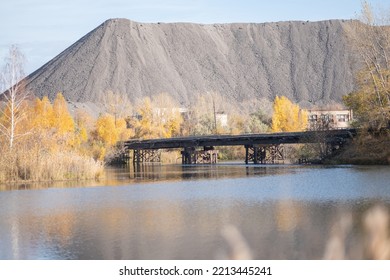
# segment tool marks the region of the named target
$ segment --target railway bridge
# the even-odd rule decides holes
[[[182,164],[217,163],[218,151],[215,147],[224,146],[244,146],[246,151],[245,156],[245,163],[252,162],[256,164],[274,163],[279,161],[284,160],[283,144],[316,143],[323,143],[326,147],[327,155],[342,147],[347,141],[356,135],[356,129],[341,129],[339,130],[331,130],[296,132],[234,135],[224,135],[192,136],[160,139],[138,140],[133,140],[125,141],[124,145],[127,153],[133,152],[132,158],[134,163],[153,162],[159,162],[161,158],[160,149],[181,149],[182,160]]]

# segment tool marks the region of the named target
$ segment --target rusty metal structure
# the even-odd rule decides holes
[[[253,162],[255,164],[269,164],[284,163],[285,157],[284,150],[284,146],[281,144],[277,144],[273,145],[271,144],[269,145],[245,145],[245,163]]]
[[[215,150],[214,147],[204,147],[203,149],[199,150],[198,150],[194,147],[187,147],[181,152],[182,156],[182,164],[199,164],[203,163],[210,164],[214,164],[218,162],[218,150]]]
[[[131,140],[124,142],[124,147],[128,150],[133,150],[133,163],[159,162],[161,159],[160,149],[182,149],[181,155],[183,164],[217,163],[218,157],[218,151],[214,147],[223,146],[244,146],[246,152],[245,163],[263,164],[274,163],[283,163],[285,158],[284,151],[284,144],[317,143],[323,143],[327,148],[327,153],[330,154],[338,150],[350,139],[356,135],[356,129],[342,129],[338,130],[276,133],[258,134],[236,135],[221,135],[199,136],[182,137],[161,139],[137,140]]]
[[[150,163],[161,162],[161,152],[160,150],[150,149],[134,149],[133,152],[133,162],[139,163],[146,162]]]

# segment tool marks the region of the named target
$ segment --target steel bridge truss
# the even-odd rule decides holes
[[[203,150],[197,150],[193,147],[188,147],[190,148],[186,148],[181,152],[182,156],[182,164],[214,164],[218,162],[218,150],[215,150],[214,147],[206,147],[205,146]]]
[[[246,154],[245,157],[245,163],[253,162],[255,164],[271,164],[284,163],[285,155],[284,146],[280,144],[274,144],[276,145],[269,144],[271,145],[245,145]]]
[[[148,150],[139,149],[135,149],[134,151],[133,149],[133,162],[138,164],[141,163],[152,163],[161,162],[161,151],[152,149]]]

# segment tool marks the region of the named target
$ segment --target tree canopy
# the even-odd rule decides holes
[[[276,96],[273,107],[274,111],[272,118],[272,132],[287,132],[302,131],[307,128],[308,120],[308,116],[307,112],[303,110],[296,104],[290,101],[287,97],[283,96]]]

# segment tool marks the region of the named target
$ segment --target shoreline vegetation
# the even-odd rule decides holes
[[[385,129],[379,133],[375,133],[361,132],[346,148],[341,151],[341,153],[325,161],[324,164],[342,164],[365,165],[390,165],[390,129]]]
[[[33,102],[25,100],[16,115],[19,119],[13,133],[14,140],[9,137],[10,133],[0,138],[1,147],[0,170],[0,183],[72,180],[99,179],[104,175],[104,162],[98,158],[91,155],[93,151],[87,148],[87,131],[80,118],[75,121],[68,111],[66,102],[61,93],[59,94],[52,104],[46,97],[41,100],[37,98]],[[8,128],[7,121],[11,115],[8,111],[3,111],[2,119],[3,126]]]

